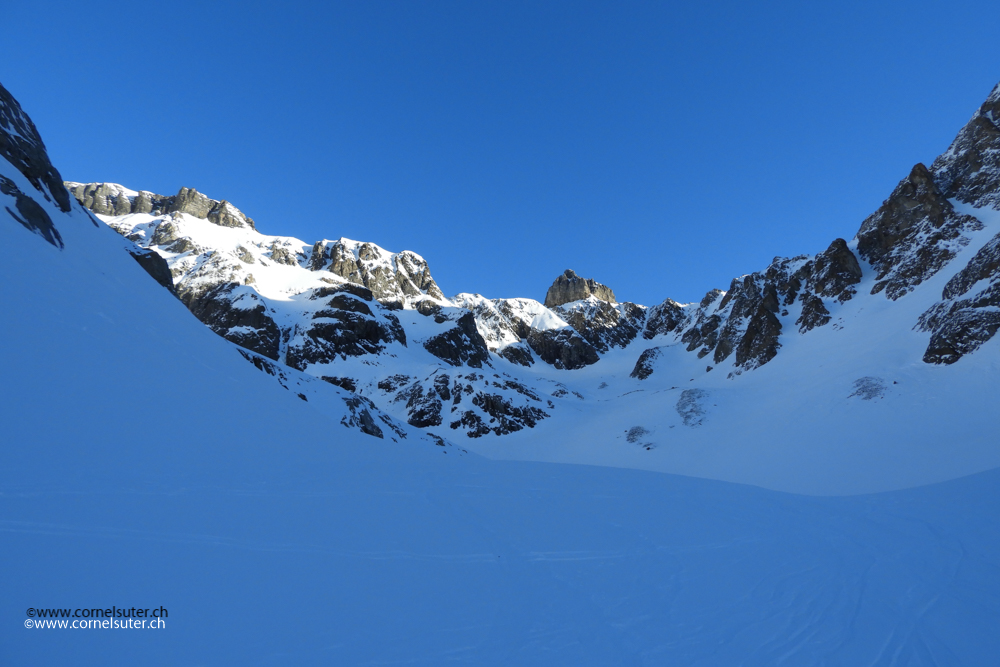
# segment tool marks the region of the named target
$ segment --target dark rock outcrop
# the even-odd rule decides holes
[[[669,298],[658,305],[650,309],[647,316],[645,326],[642,334],[645,339],[651,339],[658,335],[664,335],[678,331],[687,320],[687,314],[684,308],[678,303]]]
[[[613,291],[609,288],[591,279],[585,279],[578,276],[574,271],[568,269],[557,278],[547,292],[544,303],[546,307],[553,308],[569,302],[581,300],[593,296],[598,299],[612,303],[616,303]]]
[[[414,383],[398,394],[394,400],[399,401],[405,400],[408,414],[408,423],[419,428],[438,426],[442,423],[442,415],[443,403],[439,394],[437,386],[425,387],[420,383]],[[442,376],[447,381],[447,376]]]
[[[521,430],[526,427],[532,428],[541,420],[549,415],[539,408],[532,406],[515,406],[510,399],[497,394],[483,393],[477,393],[472,400],[473,404],[491,417],[490,422],[496,425],[486,427],[496,435],[504,435]],[[451,428],[455,428],[454,423]]]
[[[976,206],[1000,209],[1000,124],[1000,84],[993,90],[971,119],[959,133],[947,151],[937,158],[931,166],[936,184],[943,196]]]
[[[946,300],[954,300],[968,293],[972,287],[981,281],[989,280],[996,283],[1000,277],[1000,233],[982,247],[963,269],[954,275],[945,286],[942,293],[942,298]]]
[[[449,426],[453,429],[464,429],[468,437],[478,437],[491,433],[503,435],[534,426],[549,415],[532,404],[542,400],[533,390],[513,380],[502,380],[497,374],[492,381],[480,373],[452,374],[441,371],[424,380],[409,384],[400,389],[391,400],[395,403],[405,403],[409,424],[423,429],[442,424],[446,410],[450,417]],[[393,391],[397,383],[380,383],[378,387],[384,391]],[[511,391],[516,393],[512,395],[503,395]],[[407,379],[399,375],[399,380]]]
[[[377,387],[381,390],[388,393],[394,392],[403,386],[409,383],[412,379],[410,376],[403,374],[396,374],[380,380],[377,384]]]
[[[819,254],[802,269],[806,279],[806,288],[816,295],[844,302],[852,298],[856,291],[854,287],[862,280],[862,270],[857,259],[848,247],[845,240],[838,238],[833,241],[827,250]]]
[[[46,200],[54,202],[61,211],[66,212],[71,211],[71,199],[62,184],[62,179],[58,171],[50,162],[47,152],[35,125],[7,89],[0,85],[0,156],[12,164]]]
[[[799,327],[800,333],[805,333],[817,327],[826,325],[831,319],[830,314],[822,300],[813,294],[805,294],[802,298],[802,310],[800,315],[796,322]]]
[[[299,263],[297,258],[286,248],[277,244],[277,242],[273,242],[269,250],[270,250],[269,255],[272,261],[276,263],[291,266],[297,266]]]
[[[843,302],[851,299],[862,276],[860,264],[843,239],[836,239],[827,250],[814,257],[775,258],[766,270],[734,279],[727,293],[716,290],[709,292],[693,312],[684,312],[684,308],[669,300],[652,311],[650,319],[655,325],[648,325],[644,336],[650,338],[659,333],[677,333],[689,351],[696,351],[700,358],[711,354],[715,364],[719,364],[735,354],[734,365],[743,370],[755,369],[773,359],[780,348],[781,317],[788,314],[786,308],[798,300],[803,304],[803,312],[797,322],[801,333],[830,322],[829,310],[822,299]]]
[[[352,396],[343,400],[348,410],[348,414],[342,419],[341,423],[345,426],[359,429],[361,432],[381,439],[384,438],[382,430],[377,424],[370,411],[377,411],[373,403],[369,400],[359,396]]]
[[[654,370],[653,362],[660,357],[662,353],[660,348],[655,347],[645,350],[639,357],[630,375],[634,379],[644,380],[651,376]]]
[[[230,341],[270,359],[278,360],[281,334],[264,301],[251,289],[232,283],[221,283],[201,294],[186,293],[179,295],[193,314],[215,332]]]
[[[135,211],[132,203],[121,187],[114,184],[103,183],[87,184],[78,184],[66,183],[67,190],[75,196],[81,205],[99,215],[114,216],[126,215]],[[148,206],[152,211],[152,203],[148,196],[144,207]]]
[[[20,190],[12,180],[0,175],[0,193],[14,197],[16,212],[8,207],[4,208],[10,216],[28,230],[37,234],[51,244],[61,249],[65,247],[62,238],[45,209],[32,198]]]
[[[863,223],[857,237],[859,254],[875,268],[877,273],[873,294],[885,291],[887,297],[893,300],[898,299],[935,274],[954,257],[957,251],[968,244],[968,238],[962,234],[982,229],[982,224],[975,218],[957,212],[935,183],[933,177],[924,165],[918,163],[879,209]]]
[[[996,305],[999,300],[994,293],[990,299],[967,304],[956,304],[947,310],[944,317],[939,318],[923,358],[923,362],[937,364],[953,364],[964,356],[975,351],[983,344],[992,338],[1000,328],[1000,311],[983,309],[989,301]]]
[[[767,304],[762,302],[751,317],[736,349],[735,365],[748,370],[751,370],[765,364],[775,357],[780,346],[778,339],[781,332],[781,324]]]
[[[778,293],[774,283],[759,274],[753,274],[733,281],[731,287],[719,304],[720,311],[729,305],[728,316],[718,333],[713,359],[716,364],[721,363],[735,351],[736,357],[735,364],[748,370],[764,364],[775,355],[780,345],[777,340],[781,330],[781,324],[774,315],[780,308]]]
[[[333,376],[321,376],[320,379],[328,383],[353,393],[357,391],[357,383],[355,379],[349,377]]]
[[[541,400],[534,392],[518,383],[508,381],[503,384],[495,383],[496,387],[503,389],[513,389],[528,398],[526,403],[523,398],[519,404],[512,399],[495,392],[473,391],[471,401],[473,408],[459,411],[449,425],[453,429],[464,429],[468,437],[477,438],[492,433],[499,436],[519,431],[525,428],[532,428],[540,421],[550,416],[539,408],[530,404]]]
[[[460,414],[458,419],[450,423],[450,428],[457,429],[461,428],[465,429],[466,435],[471,438],[477,438],[490,433],[490,428],[486,425],[481,417],[472,410],[467,410]]]
[[[681,341],[687,344],[687,351],[692,352],[701,348],[698,352],[699,358],[706,356],[714,350],[718,342],[719,329],[724,319],[715,313],[709,314],[704,310],[699,310],[692,326],[685,331],[681,337]]]
[[[497,349],[512,338],[519,341],[525,341],[531,329],[531,317],[517,306],[523,305],[524,301],[517,299],[496,299],[494,300],[482,300],[465,306],[473,313],[484,334],[487,344],[492,349]]]
[[[424,348],[433,355],[453,366],[460,366],[464,364],[476,368],[481,368],[485,364],[489,365],[489,350],[485,341],[477,329],[475,319],[471,312],[466,312],[457,319],[453,328],[428,340],[424,344]]]
[[[172,292],[176,294],[170,269],[163,257],[154,251],[146,249],[134,245],[127,249],[129,253],[144,270],[158,283]]]
[[[366,288],[348,284],[321,288],[314,291],[310,299],[324,302],[313,314],[311,322],[304,326],[298,326],[289,343],[286,355],[287,364],[302,371],[311,364],[322,364],[349,357],[381,353],[391,342],[398,342],[406,346],[406,336],[404,330],[395,316],[381,308]]]
[[[441,305],[430,299],[425,299],[415,303],[415,309],[422,315],[429,317],[434,317],[436,322],[440,324],[447,321],[448,317],[442,313],[443,310]]]
[[[209,214],[214,209],[213,204],[217,204],[222,202],[214,202],[203,194],[192,188],[182,187],[177,194],[172,198],[165,200],[165,205],[162,212],[167,213],[179,212],[188,214],[200,219],[207,219]]]
[[[387,344],[396,340],[391,330],[372,317],[347,311],[331,310],[321,314],[322,319],[311,322],[302,333],[302,339],[290,345],[287,354],[287,363],[294,368],[304,370],[310,364],[331,362],[335,359],[381,353]]]
[[[943,364],[955,363],[963,356],[975,351],[984,343],[992,338],[1000,328],[1000,233],[978,251],[966,266],[952,277],[944,287],[941,300],[920,317],[918,328],[932,333],[923,360],[928,363]],[[975,285],[982,285],[979,289],[973,292]]]
[[[531,330],[527,338],[528,345],[543,361],[559,369],[573,370],[593,364],[600,360],[595,349],[577,333],[570,328],[546,330]]]
[[[239,227],[248,226],[254,229],[254,221],[244,215],[235,207],[226,200],[223,200],[213,206],[206,216],[209,221],[220,226],[227,227]]]
[[[529,347],[522,343],[513,345],[509,345],[499,350],[498,355],[510,362],[522,366],[529,367],[534,364],[534,359]]]
[[[569,306],[558,306],[552,309],[599,352],[605,352],[614,347],[623,348],[636,338],[645,325],[646,317],[645,308],[629,302],[615,305],[596,298],[588,298],[573,303]]]

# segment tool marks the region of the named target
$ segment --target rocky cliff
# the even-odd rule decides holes
[[[546,294],[544,305],[551,308],[567,303],[586,299],[592,297],[611,303],[615,303],[615,297],[613,291],[606,286],[599,283],[592,279],[585,279],[578,276],[573,270],[568,269],[557,278]]]

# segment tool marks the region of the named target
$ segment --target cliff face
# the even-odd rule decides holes
[[[182,187],[176,195],[164,196],[145,191],[135,192],[117,184],[105,183],[84,184],[67,182],[64,186],[81,204],[95,213],[108,216],[120,216],[135,213],[141,214],[164,215],[175,213],[185,213],[199,219],[206,219],[223,227],[254,227],[254,222],[229,202],[213,200],[194,189]]]

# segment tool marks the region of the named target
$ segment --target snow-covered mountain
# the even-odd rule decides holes
[[[264,235],[237,207],[187,188],[167,197],[108,183],[66,184],[75,199],[140,248],[165,260],[144,259],[155,278],[172,288],[192,313],[223,337],[278,364],[347,389],[415,428],[428,429],[489,456],[619,465],[741,481],[790,490],[834,493],[904,487],[1000,466],[1000,452],[988,434],[988,397],[996,387],[994,334],[1000,326],[1000,143],[999,86],[933,166],[916,165],[851,240],[837,239],[818,254],[776,259],[762,271],[734,278],[727,290],[711,289],[699,303],[681,304],[668,298],[653,307],[616,302],[613,289],[568,270],[548,288],[543,304],[530,298],[496,299],[462,293],[446,298],[423,257],[342,238],[308,243],[289,237]],[[870,477],[867,472],[884,465],[896,472]],[[795,412],[773,410],[775,405],[799,405]],[[744,442],[737,453],[718,443]],[[811,470],[786,464],[801,458]]]
[[[0,628],[0,662],[13,665],[110,663],[284,665],[372,664],[577,665],[985,665],[998,654],[1000,470],[921,488],[844,498],[806,497],[736,484],[617,468],[486,460],[385,414],[362,395],[225,340],[202,325],[176,295],[215,289],[211,270],[190,254],[193,281],[165,280],[185,255],[145,251],[97,221],[66,193],[33,124],[0,86],[0,288],[3,439],[0,454],[0,596],[11,611]],[[435,296],[415,268],[399,283],[399,258],[380,252],[385,289],[399,288],[404,308],[394,310],[375,297],[377,265],[358,269],[360,284],[328,271],[283,264],[295,280],[319,280],[280,299],[252,290],[280,332],[284,314],[358,312],[366,319],[320,315],[318,323],[365,322],[390,328],[394,314],[407,340],[376,341],[384,350],[331,356],[325,364],[368,383],[394,364],[442,401],[441,372],[483,375],[468,385],[500,394],[506,381],[549,390],[537,399],[551,415],[516,433],[465,439],[511,456],[524,452],[638,468],[655,459],[679,466],[700,447],[709,463],[700,472],[725,477],[741,465],[776,487],[801,477],[811,493],[830,491],[813,469],[833,461],[867,470],[831,469],[828,476],[842,486],[894,486],[986,467],[996,443],[990,407],[997,388],[994,339],[947,365],[922,361],[931,333],[911,327],[966,265],[978,276],[998,221],[986,208],[952,204],[983,224],[940,270],[894,301],[870,292],[881,279],[863,257],[854,298],[826,302],[832,320],[803,334],[783,328],[775,357],[751,371],[734,366],[733,354],[706,375],[706,360],[679,337],[716,314],[726,327],[735,308],[717,296],[704,304],[655,306],[632,342],[594,332],[619,331],[631,308],[589,282],[566,275],[549,302]],[[45,627],[39,611],[69,609],[68,623],[112,606],[169,609],[165,627],[150,631]],[[205,219],[183,212],[174,221],[247,231],[250,222],[213,203]],[[547,334],[556,349],[593,347],[599,361],[570,370],[571,353],[546,362],[535,349]],[[459,367],[424,343],[450,335]],[[246,237],[237,238],[258,267],[273,260]],[[499,353],[518,345],[534,363],[520,366]],[[207,220],[213,209],[244,226],[224,227]],[[680,311],[684,331],[655,332]],[[781,323],[798,317],[799,302],[773,315]],[[378,399],[398,414],[411,415],[402,401]],[[330,344],[349,349],[351,324]],[[823,445],[831,427],[840,458]],[[603,328],[573,324],[574,312]],[[468,353],[486,348],[478,368]],[[218,268],[231,261],[220,244]],[[980,294],[982,279],[963,294]]]

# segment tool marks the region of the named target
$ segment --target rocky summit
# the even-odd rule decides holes
[[[548,290],[544,301],[544,305],[551,308],[575,301],[586,299],[593,296],[598,299],[612,304],[616,302],[613,291],[606,286],[599,283],[592,279],[585,279],[578,276],[573,270],[568,269],[557,278]]]

